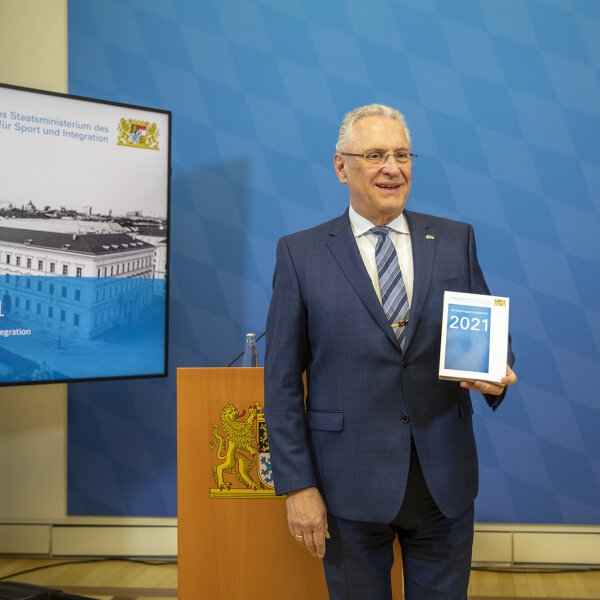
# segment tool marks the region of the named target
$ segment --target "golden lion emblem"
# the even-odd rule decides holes
[[[118,128],[119,134],[117,141],[118,145],[158,150],[159,146],[158,139],[158,131],[157,124],[138,120],[121,118]]]
[[[253,457],[257,454],[254,424],[257,414],[257,407],[250,407],[248,417],[244,420],[240,419],[246,414],[245,409],[241,415],[233,404],[228,404],[221,410],[220,419],[225,438],[219,435],[217,424],[213,424],[213,439],[210,444],[210,448],[214,448],[218,441],[217,456],[222,463],[213,467],[213,475],[219,489],[230,489],[231,484],[223,479],[223,473],[235,473],[239,481],[251,490],[258,490],[261,486],[251,478],[250,473],[256,463],[241,452],[247,452]]]

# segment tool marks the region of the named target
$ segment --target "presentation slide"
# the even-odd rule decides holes
[[[165,375],[166,371],[169,182],[170,174],[170,112],[0,85],[0,275],[0,384],[12,384]]]

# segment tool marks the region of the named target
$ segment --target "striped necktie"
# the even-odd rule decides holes
[[[390,228],[386,226],[370,228],[370,231],[378,237],[375,253],[376,262],[382,299],[382,305],[385,313],[392,326],[397,339],[399,340],[401,349],[404,350],[405,336],[404,337],[405,326],[408,322],[409,306],[406,290],[396,250],[389,235]]]

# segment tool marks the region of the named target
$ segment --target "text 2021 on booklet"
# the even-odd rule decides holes
[[[440,353],[439,378],[454,380],[478,380],[499,383],[506,373],[508,342],[509,298],[493,296],[445,291],[444,297],[441,346]]]

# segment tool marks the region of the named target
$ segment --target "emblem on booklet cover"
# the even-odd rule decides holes
[[[217,457],[221,462],[213,466],[212,471],[217,488],[210,488],[210,498],[256,498],[275,497],[266,425],[262,406],[257,403],[248,409],[247,417],[245,409],[240,413],[234,404],[228,404],[221,409],[220,418],[221,428],[216,424],[212,425],[213,438],[209,445],[216,450]]]
[[[159,134],[157,124],[139,120],[121,118],[118,128],[119,134],[117,141],[117,145],[158,150],[159,148],[158,138]]]

